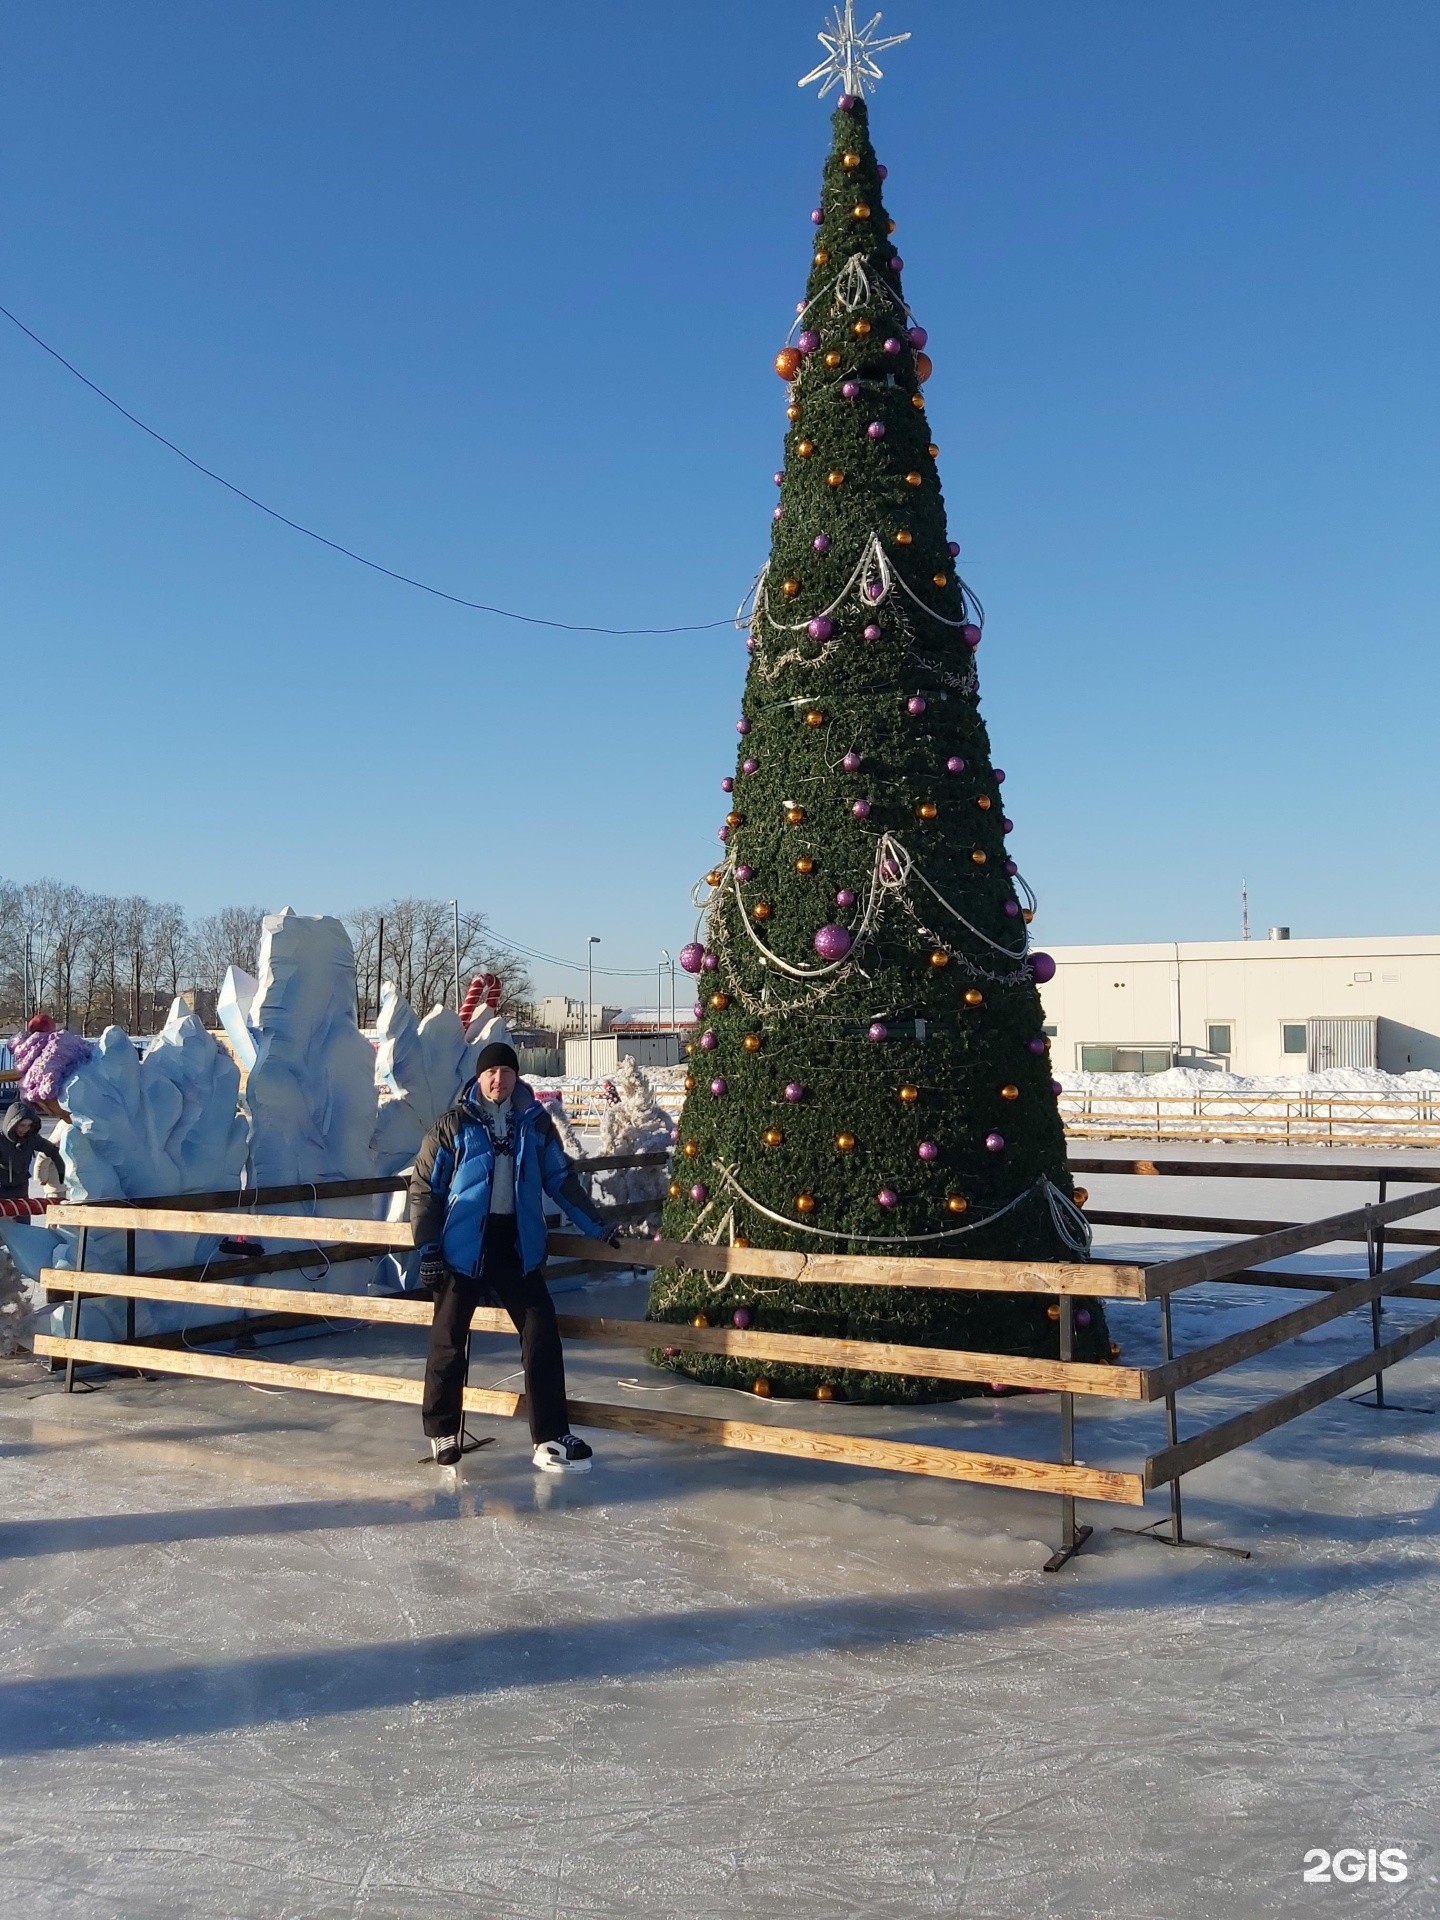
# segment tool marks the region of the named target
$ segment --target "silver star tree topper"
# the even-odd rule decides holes
[[[797,83],[803,87],[818,81],[820,98],[838,84],[846,94],[862,97],[884,76],[874,57],[879,52],[902,43],[912,37],[907,33],[877,39],[875,31],[883,17],[878,11],[864,27],[857,28],[854,18],[854,0],[845,0],[844,8],[836,5],[832,31],[821,31],[817,37],[826,51],[826,58]]]

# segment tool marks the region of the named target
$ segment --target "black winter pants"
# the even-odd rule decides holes
[[[437,1293],[429,1342],[422,1408],[423,1429],[427,1437],[452,1435],[460,1429],[467,1339],[472,1317],[486,1295],[494,1295],[510,1316],[520,1336],[526,1401],[532,1438],[536,1443],[561,1437],[569,1427],[562,1349],[553,1302],[540,1271],[522,1272],[513,1215],[492,1215],[486,1225],[484,1261],[479,1279],[449,1271]]]

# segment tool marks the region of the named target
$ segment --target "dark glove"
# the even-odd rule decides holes
[[[439,1291],[445,1279],[448,1269],[442,1255],[438,1253],[427,1253],[422,1258],[419,1271],[419,1282],[422,1289],[435,1293]]]

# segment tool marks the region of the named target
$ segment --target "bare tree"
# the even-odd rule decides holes
[[[422,1014],[437,1004],[454,1005],[455,945],[454,910],[447,901],[408,897],[377,906],[359,908],[343,917],[356,952],[358,992],[361,1022],[367,1025],[378,1011],[381,985],[388,980]],[[483,914],[462,912],[459,921],[461,992],[476,973],[495,972],[502,981],[501,1011],[512,1011],[532,993],[525,961],[495,941]]]

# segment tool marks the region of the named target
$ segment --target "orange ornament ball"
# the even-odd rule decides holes
[[[711,1324],[707,1315],[703,1314],[697,1314],[692,1319],[692,1326],[698,1328],[708,1328]]]
[[[728,1009],[730,1002],[730,996],[723,992],[717,992],[710,997],[710,1004],[713,1009],[720,1011]]]
[[[913,488],[919,488],[923,483],[923,476],[918,472],[912,471],[905,476],[905,480],[907,485]]]
[[[842,470],[832,470],[826,476],[828,485],[832,488],[839,488],[844,482],[845,476]]]
[[[911,396],[911,405],[917,410],[923,410],[924,404],[923,396],[917,392]]]
[[[751,1053],[759,1052],[763,1045],[763,1037],[758,1034],[752,1033],[745,1036],[742,1043],[744,1050]]]
[[[836,1136],[835,1143],[836,1148],[842,1152],[849,1152],[853,1150],[856,1144],[856,1137],[852,1134],[845,1131]]]
[[[865,338],[872,330],[870,321],[861,318],[854,323],[852,330],[857,338]]]
[[[824,725],[826,716],[822,710],[810,709],[805,713],[804,722],[808,727],[817,728]]]
[[[887,234],[893,234],[896,230],[896,223],[893,218],[887,219]]]
[[[802,807],[796,806],[787,809],[785,815],[787,823],[791,825],[798,825],[803,823],[806,817],[806,810]]]
[[[945,950],[937,948],[932,951],[929,956],[929,964],[932,969],[941,970],[950,964],[950,955]]]
[[[698,1156],[699,1150],[698,1142],[693,1141],[687,1141],[682,1148],[683,1155],[688,1158],[693,1158]]]
[[[767,903],[762,901],[754,904],[751,910],[754,918],[759,921],[768,921],[772,913],[772,907]]]
[[[947,1211],[956,1215],[964,1214],[968,1210],[969,1202],[965,1197],[957,1194],[947,1195],[946,1204]]]
[[[932,821],[938,817],[938,805],[932,801],[927,801],[920,804],[916,809],[917,815],[922,821]]]
[[[868,219],[871,213],[871,209],[868,203],[858,202],[852,210],[852,218],[859,220]]]
[[[861,157],[857,152],[847,151],[842,156],[841,164],[847,170],[853,170],[859,167],[861,163]]]
[[[1060,1310],[1058,1305],[1053,1304],[1047,1307],[1047,1318],[1053,1321],[1058,1321],[1060,1317]]]
[[[741,813],[737,811],[732,811],[727,813],[726,820],[727,824],[732,828],[738,827],[744,823],[745,816]]]
[[[1018,1086],[1011,1084],[1005,1084],[1000,1090],[1001,1097],[1008,1101],[1015,1101],[1019,1099],[1020,1093]]]
[[[800,582],[792,578],[787,578],[782,583],[782,591],[786,598],[795,598],[800,593]]]
[[[819,249],[814,256],[814,265],[822,267],[828,263],[830,256],[827,249]]]
[[[795,1205],[797,1212],[807,1215],[815,1210],[816,1202],[813,1196],[807,1193],[796,1196]]]
[[[686,1092],[693,1091],[697,1083],[696,1078],[692,1075],[687,1075],[684,1080],[683,1085]]]
[[[898,1097],[903,1104],[912,1104],[919,1100],[919,1089],[912,1085],[902,1085],[898,1090]]]
[[[940,449],[937,444],[931,443],[928,447],[928,454],[933,459],[937,459],[940,453]]]
[[[966,991],[963,997],[966,1005],[973,1007],[977,1007],[983,1004],[984,994],[978,989],[972,987]]]
[[[907,546],[912,543],[913,536],[908,529],[901,529],[896,531],[894,537],[897,544],[903,546]]]
[[[922,384],[927,383],[933,372],[933,362],[928,354],[918,351],[915,356],[915,366],[917,379]]]
[[[978,866],[984,866],[987,862],[987,854],[982,850],[974,850],[971,855],[971,861]]]
[[[948,584],[948,576],[942,572],[938,572],[932,576],[934,585],[942,588]]]
[[[671,1199],[678,1199],[682,1193],[682,1188],[678,1182],[670,1182],[668,1189],[668,1194]]]
[[[758,1397],[772,1397],[773,1393],[772,1384],[768,1378],[759,1377],[752,1384],[751,1392]]]
[[[705,877],[707,884],[713,887],[719,884],[721,879],[720,871],[712,869]]]
[[[1089,1196],[1087,1188],[1077,1186],[1074,1190],[1074,1202],[1077,1207],[1083,1207],[1087,1204]]]
[[[762,1141],[768,1148],[775,1148],[783,1144],[783,1133],[777,1128],[772,1127],[765,1130],[762,1136]]]
[[[984,811],[991,810],[992,802],[990,796],[981,794],[976,801],[977,807]]]
[[[842,363],[842,355],[833,349],[824,355],[824,364],[831,369],[838,369]]]
[[[731,1245],[738,1248],[748,1248],[751,1244],[748,1236],[737,1234],[732,1239]]]
[[[807,856],[803,856],[795,861],[795,871],[802,875],[808,875],[814,871],[814,860]]]
[[[796,348],[788,347],[776,354],[774,365],[777,374],[788,382],[796,377],[803,363],[804,356]]]
[[[793,423],[798,421],[801,416],[801,409],[798,403],[792,401],[786,408],[786,417]]]
[[[1027,925],[1032,923],[1035,916],[1033,910],[1025,909],[1022,912],[1022,918]]]
[[[815,1395],[816,1401],[827,1402],[834,1402],[843,1398],[843,1390],[834,1383],[822,1382],[816,1387]]]
[[[814,443],[808,439],[800,441],[796,449],[798,455],[802,458],[809,458],[814,451]]]

